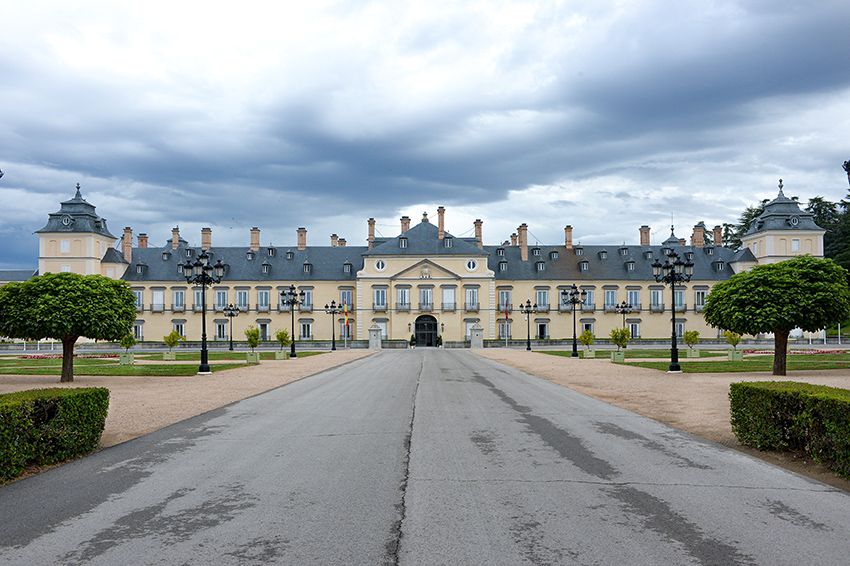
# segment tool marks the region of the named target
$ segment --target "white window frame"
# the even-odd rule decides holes
[[[441,297],[442,305],[456,305],[456,289],[453,287],[443,287],[441,293]]]
[[[799,252],[801,248],[801,244],[800,239],[796,238],[792,238],[791,240],[791,244],[790,246],[791,252]]]
[[[249,304],[249,291],[244,289],[238,289],[236,292],[236,306],[241,309],[247,309]]]
[[[650,305],[654,307],[659,307],[664,305],[663,289],[650,289]]]
[[[216,290],[215,295],[215,308],[223,309],[224,307],[228,306],[228,301],[227,303],[228,295],[228,290]]]
[[[628,325],[631,335],[632,338],[640,338],[640,323],[633,322],[629,322]]]
[[[585,289],[586,294],[585,299],[583,303],[586,306],[592,306],[595,304],[594,299],[594,290],[590,289]]]
[[[348,305],[350,311],[353,304],[353,291],[349,289],[340,290],[340,298],[339,305]]]
[[[306,321],[299,321],[299,340],[308,340],[312,339],[312,322]]]
[[[616,290],[604,290],[605,303],[604,303],[606,307],[613,307],[617,305],[617,294]]]
[[[186,337],[185,330],[185,323],[181,322],[176,322],[172,323],[172,325],[173,331],[175,331],[181,336]]]
[[[263,290],[258,290],[257,295],[257,301],[258,307],[263,307],[268,308],[270,303],[270,291],[265,289],[261,289]]]
[[[378,288],[374,288],[373,293],[374,305],[380,307],[386,307],[387,303],[387,289],[383,287]]]
[[[401,305],[410,305],[410,289],[406,287],[397,288],[397,302]]]
[[[228,333],[228,326],[226,322],[219,322],[221,321],[215,323],[215,340],[227,340],[229,336]]]
[[[708,292],[707,290],[695,290],[694,298],[694,302],[695,306],[704,306],[705,302]]]
[[[627,290],[627,302],[631,305],[636,308],[637,306],[641,304],[640,299],[640,290]]]
[[[174,307],[181,308],[185,308],[185,290],[173,290],[172,295],[172,303]]]
[[[498,309],[501,313],[505,311],[506,306],[512,306],[512,289],[498,289]]]
[[[549,289],[536,289],[535,294],[536,304],[542,308],[549,308]]]
[[[66,239],[62,239],[61,241],[60,239],[60,253],[70,253],[70,240]]]

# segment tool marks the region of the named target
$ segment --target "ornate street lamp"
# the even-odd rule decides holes
[[[304,290],[298,291],[294,285],[290,285],[290,287],[281,291],[281,304],[287,305],[290,307],[291,315],[291,343],[290,358],[296,358],[297,356],[295,346],[296,337],[294,330],[294,315],[295,307],[303,303],[305,299],[305,294]]]
[[[584,290],[579,291],[576,285],[572,284],[570,290],[564,289],[561,292],[562,305],[570,304],[573,318],[573,329],[572,350],[571,357],[578,357],[577,339],[576,330],[576,306],[585,302],[588,293]]]
[[[240,309],[232,304],[230,304],[223,309],[224,316],[228,317],[229,321],[229,350],[233,352],[233,338],[232,319],[239,315]]]
[[[675,318],[675,290],[677,283],[689,282],[693,276],[694,268],[694,264],[689,261],[685,262],[680,259],[677,253],[671,251],[663,265],[657,258],[652,265],[652,272],[654,277],[657,282],[670,285],[672,298],[671,307],[671,323],[672,327],[671,338],[671,362],[668,369],[669,373],[679,373],[682,371],[679,364],[677,342]]]
[[[202,336],[201,357],[198,374],[210,374],[211,370],[208,361],[206,330],[206,287],[220,283],[224,274],[225,268],[220,259],[213,265],[209,265],[209,254],[204,249],[194,262],[187,260],[182,266],[183,274],[189,284],[202,287]]]
[[[632,312],[632,306],[625,301],[623,301],[619,304],[615,305],[614,309],[617,313],[622,315],[623,320],[622,327],[625,328],[625,318],[626,314]]]
[[[324,308],[327,314],[331,315],[332,321],[332,345],[331,350],[334,351],[336,350],[335,339],[335,317],[342,312],[342,307],[336,304],[335,300],[332,300],[330,304],[326,304]]]
[[[527,339],[526,350],[531,352],[530,331],[530,315],[537,312],[538,305],[536,303],[532,305],[530,299],[524,303],[520,303],[520,312],[526,316],[527,324]]]

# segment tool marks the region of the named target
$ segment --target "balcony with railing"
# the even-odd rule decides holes
[[[443,302],[441,305],[441,310],[444,312],[454,312],[456,309],[456,303],[454,302]]]
[[[249,308],[247,304],[239,304],[235,306],[239,309],[240,312],[246,312],[250,309]]]
[[[696,304],[698,305],[694,305],[694,311],[697,312],[703,312],[705,307],[705,305],[703,304]]]
[[[203,305],[201,304],[194,304],[192,308],[193,312],[201,312],[203,309]]]
[[[258,304],[257,307],[257,312],[269,312],[271,307],[267,304]]]
[[[387,310],[387,304],[385,303],[374,303],[373,301],[373,311],[378,312],[386,312]]]
[[[299,312],[306,312],[308,313],[313,311],[313,304],[311,303],[303,303],[299,305]]]
[[[537,307],[537,312],[540,313],[548,313],[550,310],[550,305],[548,304],[538,304]]]
[[[185,305],[183,304],[173,304],[171,308],[172,312],[184,312],[185,310]]]
[[[581,303],[581,311],[584,312],[595,312],[596,308],[596,307],[595,303]]]
[[[468,312],[478,312],[480,307],[479,303],[477,302],[466,302],[464,306],[465,311]]]
[[[650,306],[650,312],[653,313],[662,313],[665,311],[665,307],[664,303],[652,303]]]
[[[686,312],[687,308],[687,304],[685,303],[679,303],[674,305],[674,311],[677,312]]]
[[[278,312],[289,312],[292,310],[291,305],[282,303],[278,303],[277,308]]]
[[[420,302],[419,305],[419,311],[424,312],[429,312],[433,311],[433,302]]]
[[[498,311],[502,313],[508,312],[509,313],[513,311],[513,307],[511,303],[499,303],[498,306]]]
[[[615,304],[605,304],[603,308],[605,313],[611,313],[616,312],[616,309],[617,305]]]
[[[396,311],[399,312],[409,312],[411,308],[411,306],[409,302],[397,302],[396,305]]]
[[[567,302],[566,303],[562,301],[559,305],[559,312],[571,312],[572,308],[572,307],[571,303]]]
[[[137,312],[143,312],[144,310],[144,305],[141,303],[136,303],[135,307]]]
[[[165,308],[165,307],[164,303],[151,303],[150,307],[150,311],[153,312],[164,312]]]

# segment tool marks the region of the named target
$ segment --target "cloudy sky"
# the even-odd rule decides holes
[[[0,4],[0,192],[0,267],[36,267],[36,231],[78,183],[117,235],[125,224],[150,235],[153,246],[164,243],[176,223],[189,241],[197,244],[201,226],[212,226],[214,245],[247,245],[251,225],[263,228],[263,244],[294,245],[296,226],[307,226],[309,243],[327,245],[332,231],[358,245],[366,240],[366,217],[375,216],[382,235],[397,235],[402,213],[417,220],[441,204],[447,206],[447,228],[456,235],[471,234],[473,218],[483,218],[486,243],[501,243],[521,222],[528,222],[532,241],[560,243],[566,223],[575,226],[575,238],[585,243],[637,243],[639,224],[649,224],[658,243],[668,235],[671,216],[681,237],[700,219],[711,225],[734,221],[745,206],[775,196],[780,176],[789,195],[843,199],[849,187],[840,163],[850,158],[850,4],[846,1],[771,1],[417,2],[156,2],[26,1]]]

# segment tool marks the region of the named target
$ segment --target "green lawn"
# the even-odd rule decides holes
[[[216,352],[209,352],[208,359],[211,361],[221,361],[232,360],[245,361],[246,357],[246,352],[214,351]],[[200,361],[200,351],[194,351],[186,352],[180,351],[176,353],[176,361]],[[145,353],[135,355],[135,359],[162,360],[162,353]],[[260,351],[260,360],[273,360],[275,351]],[[297,352],[297,357],[307,357],[327,353],[323,351],[308,351],[306,352]]]
[[[670,349],[633,349],[625,348],[626,358],[669,358],[670,354]],[[725,352],[716,351],[700,350],[700,357],[715,357],[726,356]],[[567,357],[571,357],[571,351],[560,351],[538,350],[538,352],[553,355]],[[608,353],[615,350],[611,349],[601,350],[597,349],[597,358],[607,357]],[[681,359],[687,355],[685,346],[678,351]]]
[[[773,367],[773,356],[757,356],[759,357],[746,358],[742,361],[724,361],[710,362],[690,361],[684,358],[680,358],[680,364],[684,373],[714,373],[737,372],[771,372]],[[842,369],[850,369],[850,355],[788,355],[787,370],[792,371]],[[669,362],[628,362],[629,365],[664,371],[668,370]]]
[[[78,366],[75,361],[74,368],[74,376],[189,376],[197,374],[198,369],[196,365],[182,364],[130,365],[121,366],[117,363],[106,365],[88,365]],[[59,377],[61,373],[61,367],[7,367],[0,369],[0,373],[8,375],[54,375]],[[241,367],[246,367],[246,363],[234,363],[230,364],[214,364],[210,366],[213,372],[228,370]]]

